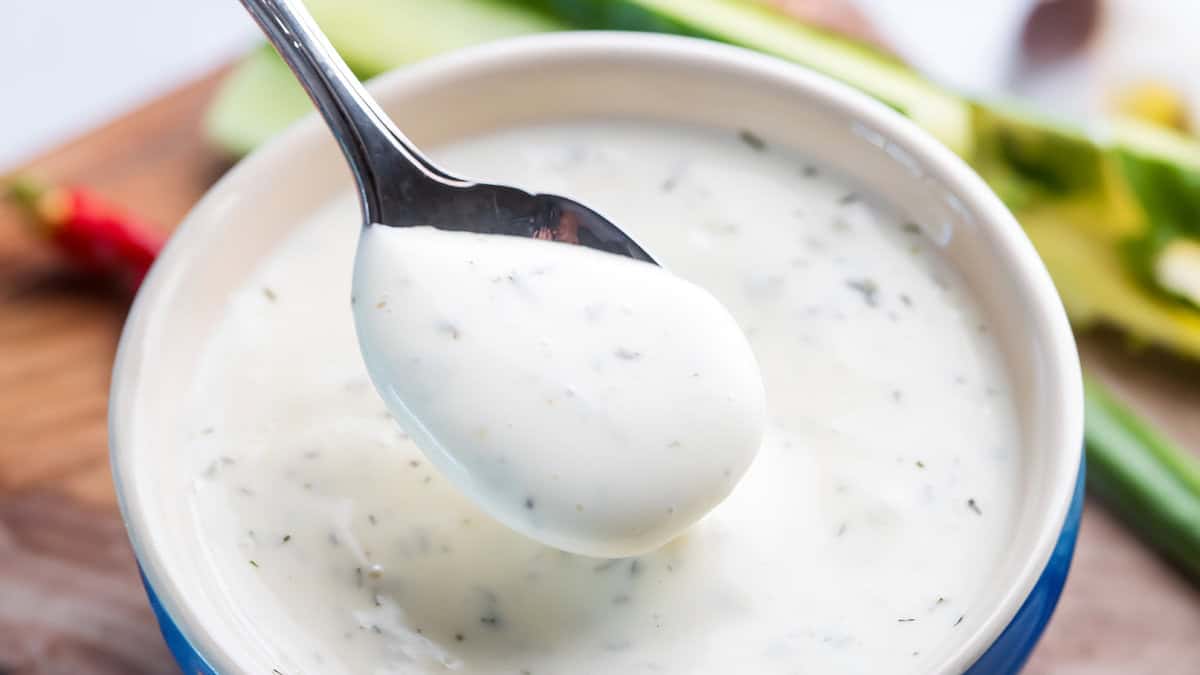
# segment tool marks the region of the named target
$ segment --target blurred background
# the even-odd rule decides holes
[[[1090,496],[1071,578],[1055,619],[1027,669],[1033,673],[1200,673],[1200,269],[1200,53],[1195,36],[1200,10],[1197,0],[680,0],[678,6],[727,5],[788,36],[770,43],[680,14],[668,23],[640,24],[615,9],[626,0],[309,0],[309,6],[357,73],[364,78],[455,47],[526,32],[588,28],[665,29],[730,41],[805,63],[800,45],[861,43],[869,49],[840,51],[820,68],[907,111],[857,72],[900,68],[912,101],[936,101],[966,114],[967,128],[947,129],[914,113],[914,119],[972,164],[1015,212],[1049,267],[1074,323],[1090,381],[1088,451]],[[112,356],[130,297],[164,238],[206,188],[235,161],[308,110],[308,103],[235,0],[65,0],[9,3],[0,26],[0,94],[6,105],[0,120],[0,377],[0,675],[176,672],[156,632],[116,510],[108,469],[104,418]]]
[[[902,55],[911,64],[960,91],[991,94],[1016,93],[1067,114],[1103,112],[1122,88],[1146,82],[1168,83],[1189,100],[1193,122],[1200,102],[1200,78],[1195,77],[1200,53],[1195,47],[1194,27],[1200,24],[1200,4],[1190,0],[1057,0],[1058,8],[1029,20],[1038,0],[975,0],[965,3],[936,0],[772,0],[772,4],[836,29],[868,37]],[[185,0],[114,0],[103,3],[69,0],[55,3],[22,3],[0,26],[0,60],[13,65],[4,76],[5,100],[25,102],[8,108],[0,134],[0,167],[8,167],[225,63],[259,42],[258,32],[236,2]],[[1042,49],[1021,49],[1028,38]]]

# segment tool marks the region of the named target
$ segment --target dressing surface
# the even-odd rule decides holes
[[[1009,539],[1020,470],[1017,426],[999,353],[967,290],[915,223],[908,222],[839,177],[752,134],[598,121],[521,129],[467,141],[434,153],[440,163],[469,175],[502,176],[527,188],[574,195],[618,221],[671,270],[706,287],[732,312],[754,348],[768,396],[768,431],[757,460],[729,499],[684,535],[655,553],[615,562],[575,556],[535,544],[487,517],[432,468],[396,425],[366,379],[351,326],[348,296],[355,216],[349,199],[318,215],[281,248],[233,299],[202,364],[181,449],[196,458],[195,529],[209,542],[212,568],[249,634],[262,643],[263,665],[287,672],[433,673],[448,667],[467,673],[793,672],[798,663],[819,672],[922,671],[954,633],[973,626],[972,602]]]

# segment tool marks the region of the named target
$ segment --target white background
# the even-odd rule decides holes
[[[0,0],[0,175],[7,168],[91,128],[230,59],[257,41],[258,31],[236,0]],[[1195,108],[1200,110],[1200,53],[1195,32],[1200,23],[1200,0],[1109,0],[1109,20],[1094,49],[1093,64],[1085,68],[1064,64],[1018,87],[1025,93],[1073,113],[1101,106],[1113,85],[1154,74],[1190,90]],[[1014,32],[1005,29],[1031,0],[856,0],[890,42],[915,63],[962,88],[991,92],[1004,85]]]
[[[255,43],[259,32],[236,0],[0,0],[0,172],[33,154],[56,145],[229,60]]]

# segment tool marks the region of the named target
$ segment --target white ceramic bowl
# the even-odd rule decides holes
[[[451,54],[386,75],[371,84],[375,95],[418,144],[426,146],[499,127],[558,118],[612,116],[662,119],[734,129],[750,128],[827,163],[853,177],[914,218],[936,225],[944,252],[964,276],[995,327],[1010,370],[1023,428],[1023,476],[1015,534],[977,606],[970,626],[932,658],[935,672],[1008,672],[1020,666],[1041,631],[1058,596],[1074,542],[1081,482],[1082,397],[1077,357],[1065,315],[1047,273],[1021,229],[988,187],[957,157],[891,109],[822,76],[778,60],[710,42],[662,36],[609,33],[568,33],[517,39]],[[310,116],[237,166],[208,193],[181,225],[140,291],[123,335],[114,374],[110,414],[110,435],[114,476],[133,546],[165,634],[186,672],[250,673],[255,662],[248,639],[221,617],[223,609],[197,533],[177,524],[192,522],[186,499],[193,473],[175,449],[183,398],[201,349],[228,296],[290,229],[351,184],[334,142],[318,119]]]

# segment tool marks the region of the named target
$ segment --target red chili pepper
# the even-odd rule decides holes
[[[132,290],[136,290],[165,242],[166,234],[86,188],[74,187],[47,187],[29,178],[19,177],[9,183],[8,195],[24,207],[30,216],[37,234],[50,241],[80,270],[115,280]]]

